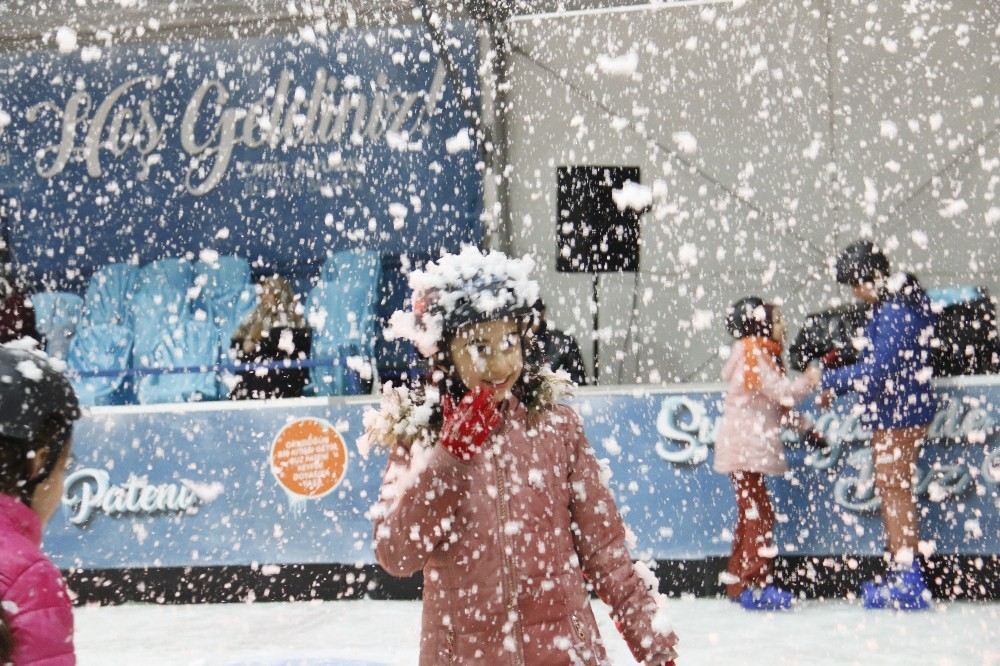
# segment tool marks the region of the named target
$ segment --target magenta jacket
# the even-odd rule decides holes
[[[469,463],[461,462],[440,446],[399,446],[391,453],[378,504],[373,509],[376,560],[391,574],[404,577],[423,570],[424,580],[420,666],[464,665],[517,666],[605,665],[609,664],[589,601],[588,585],[611,607],[612,617],[637,660],[663,665],[673,658],[676,638],[662,614],[655,578],[645,567],[633,564],[626,543],[626,529],[576,413],[566,406],[552,406],[531,412],[512,398],[503,409],[504,419],[485,450]]]
[[[15,644],[13,662],[14,666],[72,666],[76,663],[73,644],[73,617],[70,597],[60,572],[40,550],[41,536],[41,524],[35,513],[16,498],[0,493],[0,601],[5,619],[12,631]]]

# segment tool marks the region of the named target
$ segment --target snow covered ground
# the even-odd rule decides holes
[[[189,664],[276,666],[379,666],[416,664],[421,606],[416,602],[390,601],[343,601],[329,602],[170,606],[134,605],[77,609],[77,645],[81,666]],[[672,600],[670,604],[675,627],[681,639],[681,666],[738,664],[879,665],[1000,665],[1000,604],[955,603],[941,606],[934,612],[912,614],[867,612],[847,602],[807,602],[788,614],[749,614],[723,600]],[[614,665],[634,663],[601,607],[596,608]]]

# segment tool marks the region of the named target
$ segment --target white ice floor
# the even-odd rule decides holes
[[[395,601],[343,601],[331,602],[169,606],[135,605],[77,609],[77,648],[81,666],[189,664],[276,666],[377,666],[415,665],[419,633],[419,603]],[[679,666],[756,664],[897,666],[958,665],[1000,665],[1000,604],[953,603],[925,613],[868,612],[845,602],[806,602],[793,612],[782,614],[749,614],[723,600],[671,600],[673,624],[681,640]],[[599,603],[595,605],[611,658],[616,665],[635,664]]]

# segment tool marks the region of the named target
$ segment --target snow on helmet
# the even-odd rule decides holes
[[[81,414],[77,397],[70,383],[62,373],[59,362],[38,351],[31,351],[23,347],[3,344],[0,348],[0,436],[30,442],[39,434],[45,423],[54,418],[69,423],[79,418]]]
[[[725,323],[727,331],[736,339],[752,336],[769,336],[771,332],[771,323],[768,319],[767,307],[763,300],[758,297],[752,296],[738,300],[730,306]]]
[[[474,246],[466,246],[457,254],[445,254],[435,262],[431,262],[422,270],[413,270],[409,276],[409,285],[413,293],[413,308],[410,312],[399,310],[393,313],[384,335],[390,340],[400,338],[412,341],[423,356],[430,357],[439,351],[439,342],[463,326],[502,318],[528,315],[539,296],[538,283],[528,277],[535,265],[531,257],[511,258],[497,250],[484,253]]]
[[[4,441],[0,445],[17,446],[28,452],[37,439],[53,422],[68,433],[70,426],[81,414],[77,397],[70,383],[62,373],[61,362],[27,346],[21,340],[0,347],[0,436]],[[41,469],[30,481],[25,478],[22,488],[26,500],[30,500],[31,491],[49,476],[69,437],[59,437],[56,442],[49,442],[48,456]]]
[[[48,478],[67,443],[71,424],[80,417],[80,405],[72,386],[62,373],[63,367],[62,361],[50,358],[45,353],[35,349],[36,342],[28,337],[0,346],[0,439],[0,446],[14,446],[26,455],[37,446],[36,439],[54,425],[56,429],[53,441],[46,441],[47,455],[37,473],[30,479],[20,479],[18,483],[23,501],[30,506],[34,490]]]

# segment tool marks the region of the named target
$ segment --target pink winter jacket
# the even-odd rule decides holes
[[[16,498],[0,493],[0,598],[4,618],[11,630],[15,644],[13,662],[14,666],[71,666],[76,663],[73,644],[73,618],[70,598],[61,574],[40,550],[41,536],[41,524],[36,514]]]
[[[803,375],[791,379],[764,359],[758,359],[756,365],[759,374],[760,388],[752,391],[747,389],[744,381],[745,353],[761,353],[743,340],[737,340],[722,373],[722,378],[727,386],[721,420],[716,437],[714,470],[727,474],[738,471],[757,472],[772,475],[783,474],[788,468],[781,439],[782,421],[787,410],[808,395],[811,389],[808,379]]]
[[[575,412],[565,406],[554,406],[532,413],[512,398],[503,409],[504,419],[487,448],[469,463],[459,461],[440,446],[397,447],[390,457],[379,502],[373,509],[376,560],[391,574],[405,577],[423,569],[424,581],[420,666],[459,664],[463,666],[609,664],[589,602],[588,584],[612,609],[612,616],[638,662],[648,657],[661,664],[673,658],[676,639],[659,610],[658,596],[649,586],[656,578],[633,565],[626,544],[626,530]]]

